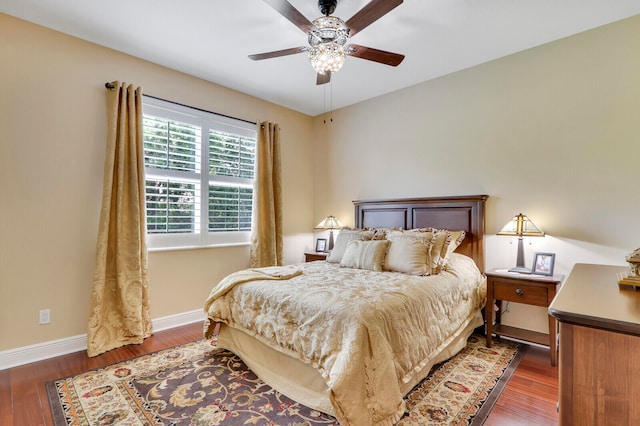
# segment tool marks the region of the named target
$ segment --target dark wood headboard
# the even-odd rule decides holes
[[[484,273],[484,220],[486,195],[475,195],[473,196],[463,196],[378,200],[359,200],[353,201],[355,208],[355,223],[357,228],[382,228],[395,227],[404,229],[425,228],[441,228],[453,230],[464,230],[466,234],[465,239],[456,251],[473,258],[480,270]]]

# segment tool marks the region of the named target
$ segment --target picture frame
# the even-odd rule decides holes
[[[317,238],[316,242],[316,246],[315,251],[317,252],[321,252],[323,253],[327,251],[327,239],[323,238]]]
[[[555,253],[535,252],[533,260],[533,264],[531,273],[536,275],[553,276],[554,272],[555,258]]]

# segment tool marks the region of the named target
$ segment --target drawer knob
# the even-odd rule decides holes
[[[521,289],[519,288],[515,290],[515,293],[519,296],[520,296],[524,295],[524,291]]]

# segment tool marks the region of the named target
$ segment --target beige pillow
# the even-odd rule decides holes
[[[402,229],[393,227],[391,228],[365,228],[365,230],[369,230],[374,232],[372,239],[375,240],[382,240],[387,239],[387,234],[393,231],[402,231]]]
[[[465,231],[448,231],[450,239],[449,243],[444,247],[441,253],[441,266],[439,272],[444,269],[448,262],[451,254],[458,248],[464,239],[466,234]]]
[[[391,237],[389,246],[384,264],[384,269],[390,271],[399,272],[414,275],[429,275],[431,271],[429,259],[429,255],[431,248],[431,244],[424,241],[423,239],[410,236],[401,236],[399,237]]]
[[[392,241],[398,238],[413,238],[424,243],[427,247],[426,273],[427,275],[431,274],[433,262],[432,259],[432,253],[437,252],[432,248],[436,241],[432,227],[428,229],[413,229],[398,231],[392,231],[387,234],[387,239]]]
[[[449,246],[451,241],[451,237],[449,233],[445,230],[433,230],[434,239],[434,243],[432,247],[431,253],[431,268],[432,274],[437,274],[441,271],[444,266],[445,262],[444,254],[446,254],[448,246]]]
[[[436,230],[431,228],[427,229],[413,229],[398,231],[392,231],[387,234],[387,238],[391,238],[399,236],[403,236],[407,237],[407,236],[424,239],[431,240]]]
[[[465,238],[467,232],[463,231],[448,231],[451,237],[451,241],[449,245],[445,254],[443,254],[446,260],[447,260],[454,251],[458,248]]]
[[[430,231],[434,233],[434,245],[431,254],[431,264],[432,274],[438,274],[443,270],[447,263],[449,257],[461,243],[465,237],[465,231],[452,231],[444,229],[433,229]]]
[[[348,243],[345,251],[340,263],[341,267],[364,269],[374,271],[382,271],[387,249],[390,242],[387,240],[351,240]]]
[[[427,228],[406,230],[399,233],[393,231],[387,235],[387,238],[392,239],[396,236],[400,235],[405,236],[412,236],[420,238],[426,241],[431,240],[431,248],[428,257],[428,269],[431,274],[437,274],[441,272],[446,265],[449,257],[461,243],[465,237],[465,231],[453,231],[445,229]]]
[[[374,232],[373,231],[342,229],[337,236],[333,248],[327,257],[327,261],[333,263],[340,263],[346,249],[348,243],[353,240],[372,240]]]

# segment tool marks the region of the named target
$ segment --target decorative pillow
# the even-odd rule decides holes
[[[461,243],[464,239],[465,235],[465,231],[453,231],[445,229],[427,228],[420,228],[402,231],[401,235],[408,236],[412,236],[431,241],[431,248],[428,257],[428,269],[431,274],[437,274],[441,272],[446,264],[450,255]],[[397,233],[390,233],[387,238],[392,238]]]
[[[348,243],[353,240],[371,240],[373,237],[373,231],[367,230],[360,230],[342,229],[337,236],[333,248],[327,257],[327,261],[333,263],[340,263],[346,249]]]
[[[451,254],[458,248],[465,238],[467,232],[463,231],[448,231],[451,237],[451,241],[447,249],[446,253],[443,253],[443,256],[447,262]]]
[[[430,231],[434,233],[434,243],[431,254],[431,265],[433,274],[438,274],[443,270],[447,263],[449,257],[462,242],[465,237],[465,231],[452,231],[444,229],[433,229]]]
[[[412,230],[391,231],[387,233],[387,239],[392,240],[399,238],[412,238],[417,239],[423,242],[427,245],[431,245],[435,243],[434,239],[435,235],[432,228],[428,230],[420,229],[410,229]]]
[[[382,271],[387,249],[390,242],[387,240],[351,240],[348,243],[345,251],[340,263],[341,267],[364,269],[374,271]]]
[[[387,239],[387,234],[393,231],[402,231],[402,229],[400,228],[393,227],[391,228],[365,228],[365,230],[370,230],[374,232],[372,239],[375,240],[382,240]]]
[[[429,257],[431,247],[431,243],[426,243],[424,239],[418,238],[411,236],[396,236],[390,238],[390,243],[384,265],[384,270],[404,273],[414,275],[429,275],[431,272]]]
[[[446,261],[442,254],[446,254],[446,253],[451,241],[451,237],[449,233],[445,230],[434,230],[430,231],[434,234],[434,243],[432,247],[431,254],[431,266],[432,274],[437,274],[441,271],[444,266]]]

